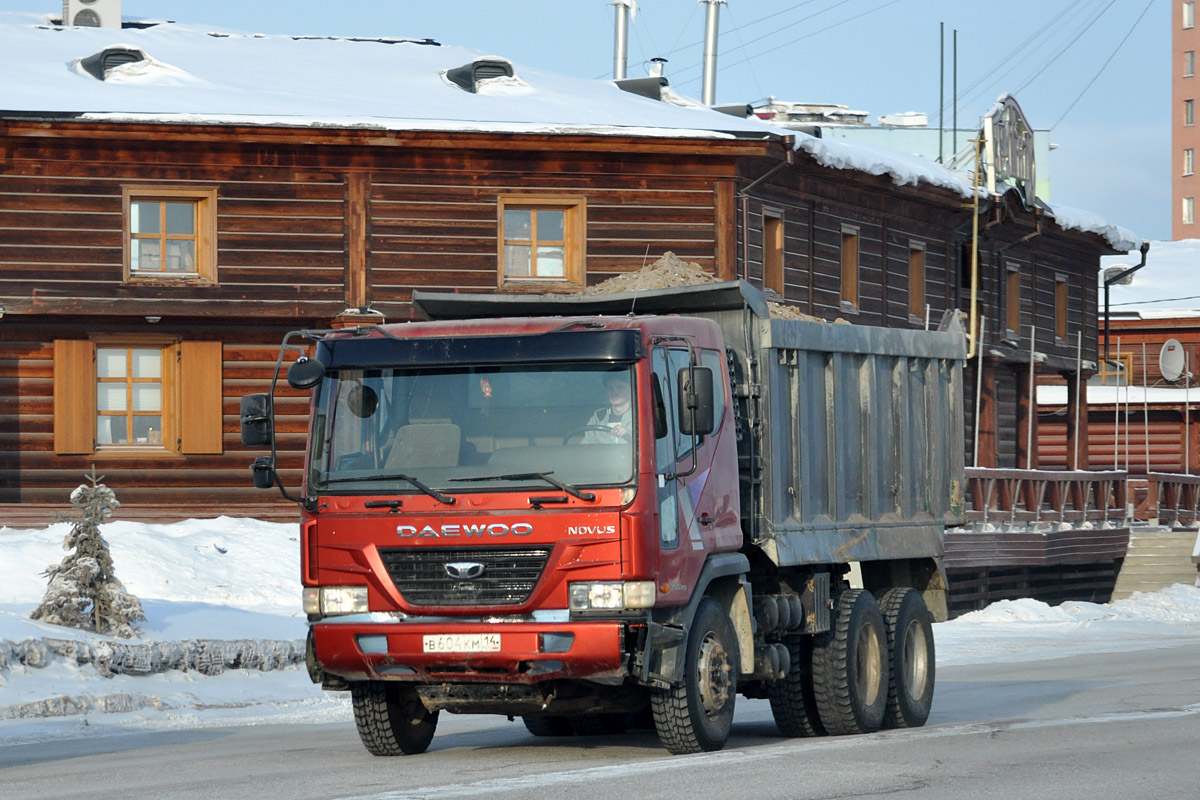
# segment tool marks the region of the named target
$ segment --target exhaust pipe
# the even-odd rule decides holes
[[[713,106],[716,102],[715,94],[717,61],[717,47],[719,16],[719,6],[727,0],[701,0],[707,4],[705,27],[702,86],[702,102],[708,106]]]
[[[628,30],[631,8],[635,0],[613,0],[612,4],[616,10],[615,30],[613,80],[624,80],[627,76]]]

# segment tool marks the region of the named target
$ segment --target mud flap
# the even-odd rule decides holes
[[[646,641],[639,680],[644,684],[660,688],[666,688],[677,683],[682,679],[684,667],[684,650],[685,632],[683,628],[651,622],[647,626]]]

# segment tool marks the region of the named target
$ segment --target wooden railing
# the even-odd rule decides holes
[[[1148,476],[1153,484],[1151,493],[1156,499],[1158,524],[1174,527],[1179,526],[1194,526],[1200,518],[1200,476],[1195,475],[1151,472]]]
[[[1054,524],[1060,527],[1091,527],[1099,524],[1127,526],[1126,471],[1054,471],[980,468],[966,468],[968,517],[975,524]]]

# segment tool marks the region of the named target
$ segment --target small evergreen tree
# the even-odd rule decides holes
[[[49,578],[49,584],[42,602],[31,614],[32,619],[129,639],[136,634],[135,622],[145,620],[140,600],[128,592],[116,577],[108,546],[100,531],[100,524],[107,520],[119,504],[113,491],[100,482],[104,476],[96,477],[94,468],[87,477],[91,485],[82,484],[71,493],[70,501],[81,515],[73,520],[73,525],[64,542],[63,548],[70,551],[58,565],[49,567],[43,574]]]

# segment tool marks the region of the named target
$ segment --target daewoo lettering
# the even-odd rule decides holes
[[[420,528],[409,525],[396,526],[397,536],[402,539],[423,538],[453,538],[466,537],[471,538],[517,536],[526,536],[532,534],[532,524],[522,522],[513,524],[495,523],[486,523],[444,524],[436,528],[427,525]]]

